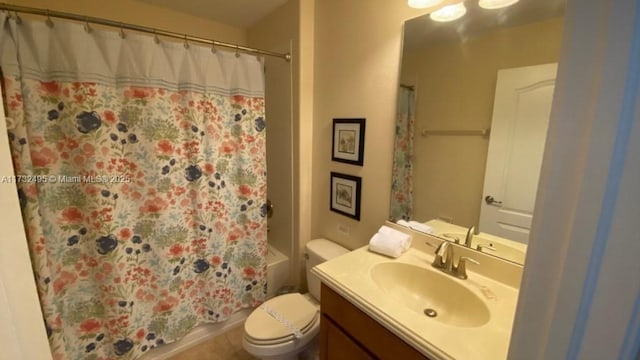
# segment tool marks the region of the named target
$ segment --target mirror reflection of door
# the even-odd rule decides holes
[[[490,138],[480,214],[480,230],[524,243],[528,240],[549,119],[557,69],[557,63],[506,69],[498,71]]]

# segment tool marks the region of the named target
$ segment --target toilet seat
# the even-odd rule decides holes
[[[314,337],[317,331],[319,320],[319,309],[302,295],[298,293],[293,293],[278,296],[267,301],[261,306],[255,309],[245,322],[245,340],[248,342],[258,346],[264,346],[275,345],[297,340],[301,342],[310,335]],[[302,336],[295,337],[293,328],[298,329]]]

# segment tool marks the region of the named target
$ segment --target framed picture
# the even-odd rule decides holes
[[[332,160],[361,166],[363,165],[365,130],[365,118],[357,119],[333,119]]]
[[[355,219],[360,221],[360,206],[361,184],[361,178],[354,176],[333,172],[332,171],[330,180],[331,184],[330,195],[330,210]]]

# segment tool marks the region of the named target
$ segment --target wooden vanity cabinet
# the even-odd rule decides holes
[[[410,360],[417,359],[430,360],[413,348],[327,286],[322,283],[321,294],[320,355],[320,360],[340,360],[397,359]]]

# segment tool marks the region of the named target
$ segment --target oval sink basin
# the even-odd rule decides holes
[[[428,269],[409,264],[388,262],[375,265],[372,269],[370,275],[376,285],[382,290],[401,304],[427,319],[441,322],[448,325],[460,327],[477,327],[486,324],[490,317],[489,309],[483,301],[471,291],[458,283],[456,279],[432,269]],[[431,311],[425,311],[428,309],[435,310],[435,314]]]

